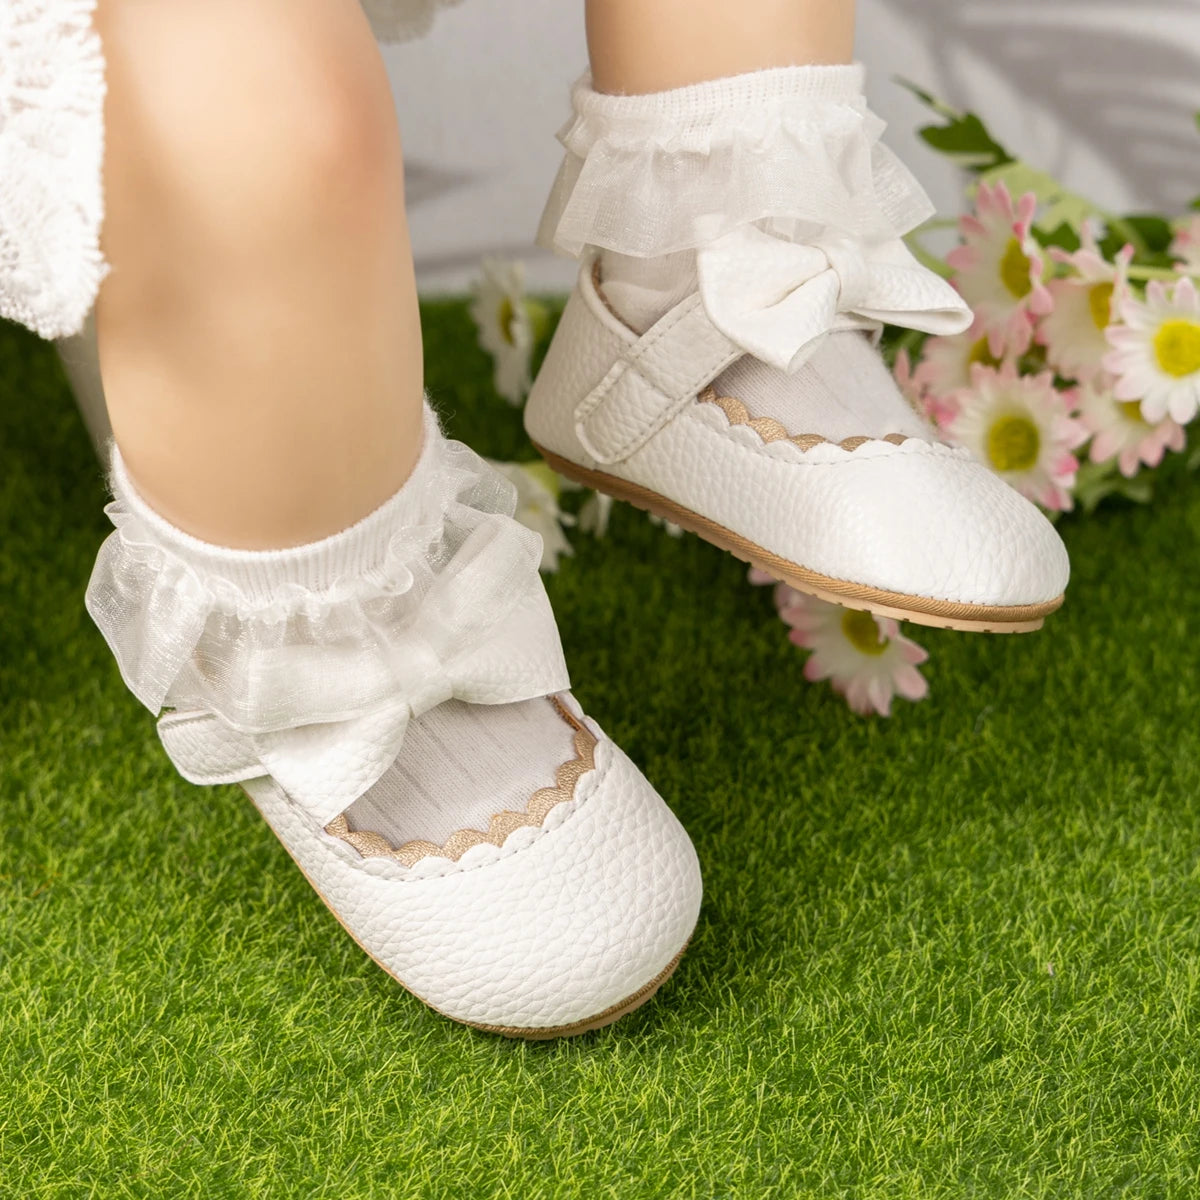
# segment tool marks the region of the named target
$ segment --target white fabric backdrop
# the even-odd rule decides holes
[[[957,212],[960,196],[953,171],[912,134],[924,111],[892,78],[901,75],[985,116],[1002,142],[1113,207],[1181,207],[1200,190],[1200,136],[1192,116],[1200,107],[1200,0],[860,0],[858,48],[869,70],[871,104],[891,125],[887,139],[917,173],[944,212]],[[410,214],[420,287],[427,292],[461,290],[475,274],[481,254],[498,253],[527,260],[534,287],[564,288],[572,277],[572,265],[535,249],[532,240],[543,201],[560,159],[554,133],[567,117],[567,89],[586,62],[581,0],[468,0],[441,14],[429,38],[386,50],[406,147]]]

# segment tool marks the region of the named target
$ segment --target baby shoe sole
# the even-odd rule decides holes
[[[989,606],[947,601],[892,592],[829,577],[779,557],[726,528],[650,490],[607,473],[584,468],[535,444],[535,448],[556,472],[577,483],[622,500],[693,533],[803,593],[839,605],[929,627],[966,632],[1014,633],[1033,632],[1043,627],[1044,618],[1062,606],[1065,596],[1041,604],[1017,606]]]
[[[278,840],[314,891],[341,926],[362,951],[402,988],[428,1008],[449,1020],[483,1032],[520,1040],[537,1041],[581,1035],[608,1026],[647,1003],[675,971],[690,942],[686,943],[661,972],[633,994],[597,1014],[566,1025],[547,1027],[496,1026],[461,1020],[443,1012],[411,988],[363,945],[281,839],[276,835]],[[269,822],[265,822],[274,834],[274,829]]]
[[[520,1040],[535,1041],[574,1036],[598,1030],[612,1024],[646,1004],[674,973],[690,943],[686,943],[668,965],[653,979],[632,995],[594,1016],[563,1026],[543,1028],[526,1028],[506,1026],[493,1026],[468,1022],[459,1022],[481,1031]]]

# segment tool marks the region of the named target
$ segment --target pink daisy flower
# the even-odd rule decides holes
[[[812,652],[804,666],[805,678],[813,682],[828,679],[856,713],[891,716],[891,701],[896,694],[915,702],[927,696],[928,684],[916,667],[928,659],[927,651],[901,634],[897,621],[830,603],[789,590],[788,604],[780,610],[780,617],[791,627],[789,638],[793,643]]]
[[[917,414],[933,425],[939,425],[943,414],[943,402],[929,391],[921,379],[921,364],[914,370],[908,350],[902,350],[898,353],[893,372],[895,381],[905,399]]]
[[[1005,185],[979,185],[975,213],[962,216],[959,226],[964,241],[947,256],[947,262],[955,271],[954,284],[976,312],[994,358],[1023,354],[1031,345],[1036,317],[1049,313],[1054,302],[1043,281],[1044,259],[1031,231],[1038,200],[1033,193],[1024,194],[1015,208]]]
[[[903,396],[917,412],[922,411],[921,395],[922,389],[914,376],[911,357],[907,349],[903,347],[897,354],[893,372],[893,377]]]
[[[774,586],[774,592],[773,597],[776,608],[781,611],[786,608],[803,601],[804,595],[789,585],[777,580],[773,575],[759,567],[751,566],[748,570],[748,581],[755,586]]]
[[[1074,505],[1071,493],[1079,463],[1073,452],[1088,439],[1088,429],[1071,416],[1074,394],[1056,391],[1051,371],[1032,376],[1019,374],[1010,362],[998,370],[978,365],[971,367],[971,385],[957,394],[958,413],[945,431],[948,441],[969,448],[977,457],[1022,494],[1049,510],[1066,511]]]
[[[978,318],[971,329],[960,335],[930,337],[924,343],[922,357],[913,374],[914,383],[919,387],[922,397],[922,411],[939,427],[946,427],[958,413],[956,393],[970,384],[970,369],[976,364],[997,368],[1002,362],[993,355],[981,323]]]
[[[1142,416],[1155,425],[1168,416],[1181,425],[1190,422],[1200,408],[1200,295],[1192,278],[1184,275],[1169,289],[1161,280],[1148,283],[1145,302],[1129,297],[1118,306],[1124,324],[1108,328],[1106,337],[1112,348],[1102,363],[1116,378],[1115,397],[1123,401],[1140,400]]]
[[[1155,425],[1145,421],[1139,401],[1120,401],[1113,393],[1112,378],[1103,375],[1081,385],[1077,392],[1079,420],[1092,435],[1089,456],[1092,462],[1101,463],[1116,459],[1121,474],[1128,478],[1133,477],[1141,466],[1155,467],[1160,463],[1166,450],[1182,451],[1186,443],[1185,431],[1181,425],[1168,417]]]
[[[1052,258],[1070,268],[1069,276],[1049,281],[1046,286],[1053,300],[1053,309],[1041,320],[1036,339],[1046,347],[1047,360],[1061,375],[1081,379],[1090,378],[1102,370],[1103,360],[1109,348],[1105,330],[1118,320],[1119,307],[1130,295],[1127,271],[1134,254],[1133,246],[1123,247],[1113,264],[1105,260],[1099,250],[1091,224],[1085,226],[1082,247],[1072,254],[1056,248],[1050,251]]]

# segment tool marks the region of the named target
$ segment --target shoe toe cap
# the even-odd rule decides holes
[[[534,1036],[589,1023],[632,1002],[662,976],[683,949],[695,925],[701,897],[700,869],[689,838],[669,809],[629,759],[609,740],[601,737],[595,749],[595,769],[580,779],[569,813],[518,840],[516,849],[471,860],[472,852],[444,876],[389,883],[391,911],[376,914],[373,953],[404,985],[441,1013],[470,1024],[512,1034]]]
[[[1045,605],[1061,597],[1069,579],[1069,556],[1055,528],[1037,507],[977,461],[964,454],[941,452],[932,454],[900,453],[846,463],[838,472],[838,485],[830,489],[824,521],[838,543],[829,557],[844,578],[884,590],[964,604],[1001,608]]]

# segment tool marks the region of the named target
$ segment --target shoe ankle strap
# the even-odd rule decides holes
[[[675,417],[701,389],[746,352],[713,325],[697,292],[675,306],[640,337],[630,343],[596,387],[580,403],[575,412],[575,431],[586,452],[600,464],[615,464],[629,457]],[[581,287],[597,290],[591,263],[581,270]]]

